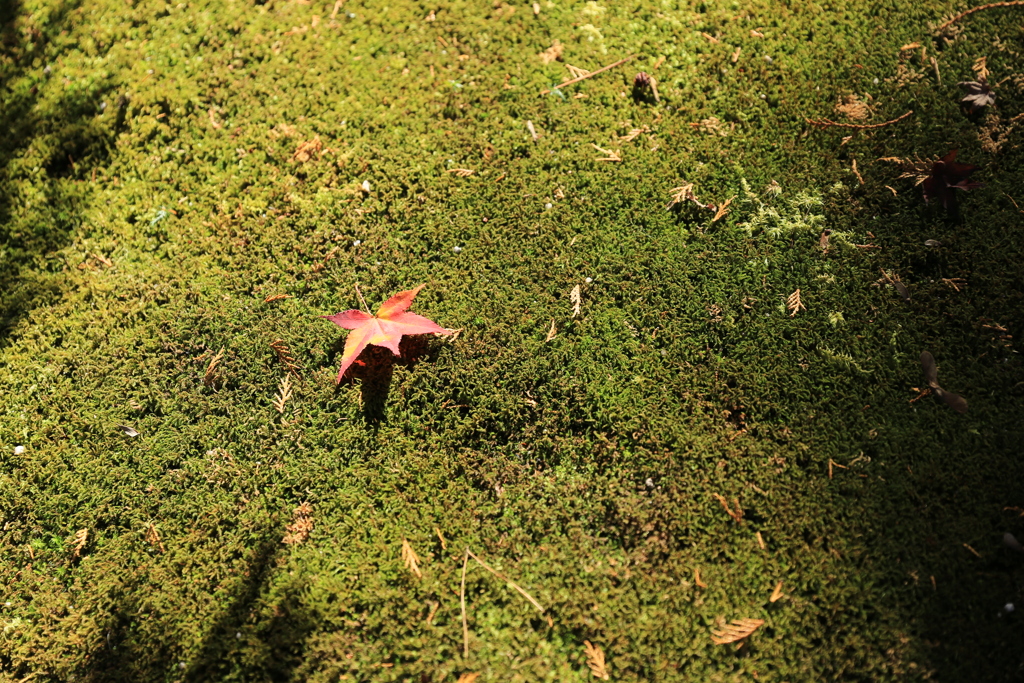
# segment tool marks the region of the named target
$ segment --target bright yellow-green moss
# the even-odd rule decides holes
[[[950,3],[446,2],[157,2],[28,0],[5,5],[0,43],[0,392],[0,678],[41,681],[451,681],[475,671],[482,681],[590,681],[583,640],[603,649],[613,681],[1011,680],[1020,667],[1021,622],[1003,604],[1024,604],[1022,558],[1001,545],[1004,531],[1024,536],[1022,269],[1021,39],[1019,10],[990,9],[965,19],[954,42],[931,35]],[[412,363],[370,354],[361,380],[334,386],[341,336],[322,316],[358,306],[357,281],[372,308],[394,292],[427,282],[414,308],[460,336],[420,341]],[[883,158],[931,159],[956,148],[986,187],[962,194],[959,217],[923,203],[920,189]],[[906,121],[870,132],[813,128],[806,118],[848,121],[833,107],[851,93],[870,105],[869,125],[915,110]],[[966,117],[957,100],[977,58],[985,57],[998,98],[994,112]],[[546,614],[471,561],[466,586],[470,656],[464,658],[459,586],[467,546],[539,600]],[[924,396],[918,356],[933,352],[943,386],[968,398],[964,417]],[[740,617],[766,620],[743,649],[712,644],[711,630]],[[632,54],[632,62],[544,96],[576,67],[593,70]],[[690,201],[668,209],[674,190],[690,182],[700,203],[730,206],[722,218]],[[283,412],[273,405],[287,369],[273,343],[298,364]],[[294,544],[293,509],[311,504],[313,531]],[[638,70],[654,75],[661,101],[631,88]],[[422,579],[402,563],[403,539],[419,554]],[[912,294],[906,303],[885,280],[898,275]],[[791,316],[786,299],[799,288],[804,309]],[[768,602],[779,580],[785,598]]]

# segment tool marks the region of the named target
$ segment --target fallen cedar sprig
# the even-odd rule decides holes
[[[996,2],[972,8],[961,13],[953,17],[936,28],[935,32],[940,32],[949,26],[978,11],[995,8],[1006,7],[1020,6],[1024,5],[1024,0],[1009,0],[1011,1]]]
[[[877,124],[856,124],[837,122],[827,119],[813,120],[815,119],[804,119],[813,126],[821,128],[837,127],[855,130],[861,130],[876,129],[891,125],[905,119],[914,113],[912,109],[907,112],[892,120]]]
[[[611,69],[621,65],[633,59],[636,55],[632,55],[614,63],[569,80],[559,84],[550,89],[542,90],[540,94],[544,95],[581,81]]]

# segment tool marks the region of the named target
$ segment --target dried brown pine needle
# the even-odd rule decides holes
[[[504,581],[524,597],[543,615],[545,609],[530,595],[522,588],[502,573],[490,566],[478,557],[477,555],[467,548],[467,552],[468,556],[473,558],[479,565],[500,579]]]
[[[882,123],[869,125],[863,124],[840,123],[826,119],[815,120],[813,119],[806,119],[807,122],[816,127],[822,128],[837,127],[858,130],[864,130],[882,128],[899,122],[914,114],[912,109],[899,117]]]
[[[407,540],[403,538],[401,548],[401,556],[407,569],[411,572],[418,578],[422,578],[422,573],[419,567],[419,558]]]
[[[446,540],[441,531],[439,527],[435,527],[435,532],[439,539],[443,550],[447,550],[447,544]]]
[[[621,65],[633,59],[635,56],[630,56],[616,62],[587,73],[588,74],[561,83],[554,88],[542,90],[540,94],[544,95],[567,86],[599,74]],[[562,54],[559,50],[559,56]]]
[[[1019,6],[1024,5],[1024,0],[1013,0],[1009,1],[991,3],[969,9],[953,17],[937,27],[934,32],[940,33],[949,26],[978,11],[995,8]]]
[[[967,543],[963,543],[963,547],[964,547],[968,550],[974,555],[980,559],[983,556],[971,546]]]
[[[273,402],[274,407],[279,413],[283,414],[284,412],[285,405],[292,395],[292,389],[289,377],[290,376],[286,375],[281,379],[279,390]]]
[[[301,544],[308,539],[310,532],[314,529],[314,524],[312,518],[312,508],[309,502],[304,502],[293,510],[293,519],[292,523],[286,526],[286,533],[282,539],[282,543],[289,545]]]
[[[790,312],[790,317],[794,317],[800,310],[806,310],[806,306],[801,302],[801,291],[799,288],[787,298],[787,308]]]
[[[733,643],[748,637],[761,626],[764,624],[764,620],[758,619],[742,619],[738,620],[734,620],[731,624],[727,624],[720,629],[712,632],[712,641],[717,645]]]
[[[88,541],[88,528],[83,528],[76,532],[72,540],[73,548],[72,559],[76,559],[80,556]]]
[[[212,386],[216,380],[216,369],[224,354],[224,348],[222,348],[210,361],[204,374],[203,380],[203,384],[208,387]]]
[[[783,581],[780,580],[776,585],[774,589],[769,598],[769,602],[772,603],[776,602],[781,599],[784,595],[782,589],[783,585]]]
[[[610,680],[610,677],[604,654],[601,648],[591,643],[587,640],[584,640],[585,651],[587,660],[587,664],[591,671],[593,676],[602,680]]]

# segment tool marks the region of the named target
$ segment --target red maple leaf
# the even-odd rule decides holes
[[[981,183],[969,181],[969,177],[978,167],[966,164],[956,163],[957,150],[952,150],[944,157],[933,164],[931,174],[924,180],[923,187],[926,202],[933,198],[940,198],[944,208],[951,212],[956,212],[956,189],[969,190],[982,187]]]
[[[341,327],[352,331],[347,337],[337,380],[339,384],[345,373],[367,345],[373,344],[390,349],[396,356],[400,356],[399,344],[402,337],[406,335],[429,334],[451,334],[454,330],[443,328],[427,318],[407,311],[413,300],[424,285],[420,285],[414,289],[401,292],[388,299],[378,310],[375,317],[363,311],[354,309],[347,310],[332,316],[321,316]]]

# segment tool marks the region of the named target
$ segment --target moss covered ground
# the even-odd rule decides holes
[[[932,28],[965,7],[941,2],[440,2],[25,0],[0,7],[0,239],[0,678],[12,681],[396,681],[590,681],[602,652],[611,681],[1010,681],[1024,678],[1024,622],[1005,603],[1024,605],[1024,556],[1003,545],[1004,531],[1024,539],[1024,373],[1017,347],[1024,328],[1024,149],[1024,10],[1015,6],[975,12],[938,40]],[[344,335],[320,316],[359,306],[356,282],[372,308],[394,293],[426,282],[413,308],[460,335],[409,339],[402,360],[370,352],[352,381],[334,384]],[[985,187],[959,194],[959,213],[945,212],[885,157],[928,161],[955,149]],[[918,356],[934,353],[942,385],[969,400],[964,416],[926,395]],[[983,56],[996,105],[968,115],[958,101]],[[737,618],[765,622],[738,646],[714,644],[712,633]],[[632,55],[633,61],[542,96],[576,67],[593,70]],[[913,110],[905,120],[877,129],[815,128],[808,118],[872,126]],[[631,88],[639,70],[655,77],[660,98]],[[697,199],[727,211],[670,200],[688,182]],[[465,556],[467,547],[503,578]],[[796,289],[804,309],[786,308]],[[908,287],[906,302],[886,278]],[[535,598],[542,614],[505,579]]]

